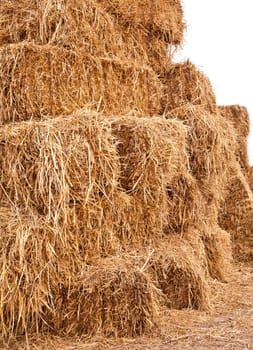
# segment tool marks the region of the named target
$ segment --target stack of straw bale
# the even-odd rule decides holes
[[[176,197],[180,199],[175,207],[176,212],[180,213],[180,202],[183,203],[183,223],[189,222],[189,227],[198,231],[198,234],[203,242],[209,274],[214,278],[224,281],[228,279],[231,268],[231,243],[229,234],[218,227],[218,210],[220,201],[224,199],[227,180],[236,167],[236,159],[234,155],[237,145],[233,122],[222,118],[216,105],[216,99],[209,80],[190,62],[186,62],[168,66],[164,71],[161,77],[164,85],[163,106],[167,118],[175,118],[181,120],[189,129],[187,147],[189,163],[192,179],[191,184],[195,183],[195,190],[187,191],[184,183],[184,190]],[[187,232],[183,226],[180,233]],[[178,223],[181,221],[174,215]]]
[[[253,215],[253,204],[252,200],[253,196],[250,178],[250,170],[247,146],[247,139],[249,132],[249,115],[246,108],[238,105],[234,105],[230,106],[220,106],[218,107],[221,117],[227,122],[232,122],[234,129],[234,133],[236,140],[235,156],[236,156],[237,165],[228,178],[228,184],[226,194],[224,200],[220,205],[219,216],[220,225],[231,234],[233,241],[233,254],[236,259],[240,261],[248,261],[253,259],[253,223],[252,219]]]
[[[0,239],[1,284],[0,289],[0,338],[6,338],[50,332],[63,336],[70,335],[117,337],[137,336],[153,331],[163,307],[209,310],[209,282],[212,277],[227,282],[232,269],[231,234],[233,239],[233,254],[247,261],[252,253],[253,197],[248,181],[252,173],[247,161],[245,138],[248,132],[248,113],[242,106],[218,107],[210,81],[190,61],[172,65],[170,52],[182,44],[184,24],[181,2],[177,0],[134,1],[124,0],[22,0],[17,2],[2,0],[0,6]]]

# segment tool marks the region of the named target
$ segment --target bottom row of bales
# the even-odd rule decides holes
[[[200,185],[203,179],[196,179],[190,173],[189,150],[187,129],[183,123],[173,118],[156,117],[150,118],[125,117],[107,119],[97,113],[81,110],[70,116],[48,120],[23,122],[2,127],[0,131],[1,201],[0,253],[1,273],[0,296],[0,335],[6,338],[29,333],[52,332],[60,334],[82,334],[89,336],[99,333],[108,336],[133,336],[149,331],[159,319],[159,312],[162,307],[207,309],[209,305],[208,280],[212,277],[225,281],[230,271],[230,236],[217,226],[216,211],[211,209],[205,221],[206,206],[205,193]]]

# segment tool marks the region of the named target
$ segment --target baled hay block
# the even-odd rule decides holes
[[[168,45],[165,41],[158,37],[153,33],[148,32],[145,28],[138,28],[138,30],[133,26],[129,24],[123,27],[119,23],[118,26],[120,32],[121,30],[122,40],[121,45],[125,50],[124,55],[125,59],[130,56],[134,58],[135,60],[144,64],[148,64],[160,75],[167,65],[171,63],[171,59],[172,55],[168,51]],[[116,53],[119,58],[120,52]]]
[[[0,6],[0,44],[18,43],[22,41],[31,42],[40,45],[50,44],[70,49],[82,49],[94,56],[105,56],[116,57],[127,60],[129,59],[148,64],[149,63],[156,65],[164,60],[166,53],[166,48],[167,44],[162,40],[142,29],[136,30],[130,26],[123,27],[115,21],[114,17],[101,8],[96,1],[90,0],[86,1],[80,0],[56,0],[58,1],[44,0],[35,1],[29,0],[22,0],[17,3],[7,0],[2,0]]]
[[[209,273],[212,278],[217,279],[223,282],[227,282],[231,273],[232,269],[231,262],[232,264],[232,253],[231,238],[230,233],[223,230],[217,226],[207,227],[203,232],[202,237],[205,248],[206,257],[208,265],[208,269]]]
[[[110,16],[104,11],[92,0],[85,1],[81,0],[40,0],[36,1],[30,0],[21,0],[17,3],[6,0],[2,0],[0,6],[0,45],[6,44],[17,43],[22,41],[31,42],[41,45],[49,44],[62,46],[68,48],[84,47],[90,54],[92,50],[101,50],[100,54],[103,54],[105,49],[105,41],[112,46],[116,44],[113,39],[116,39],[114,32],[114,23]]]
[[[245,177],[240,169],[239,169],[236,175],[231,176],[228,187],[225,199],[221,206],[219,214],[219,223],[222,229],[226,230],[231,234],[233,245],[233,255],[238,261],[253,261],[253,195],[246,178]]]
[[[250,130],[249,114],[247,108],[243,106],[237,105],[231,105],[227,106],[218,106],[218,110],[222,117],[229,120],[233,123],[234,127],[237,131],[239,136],[245,138],[248,136]]]
[[[1,127],[0,134],[1,199],[9,200],[26,210],[33,208],[43,215],[55,215],[69,206],[75,204],[95,204],[97,200],[111,197],[117,190],[120,167],[115,140],[111,133],[111,123],[100,118],[98,114],[85,110],[80,110],[72,115],[38,122],[24,122]]]
[[[196,106],[190,104],[172,111],[166,115],[169,118],[176,118],[184,122],[185,125],[189,127],[188,138],[188,148],[190,167],[192,173],[194,177],[202,182],[202,187],[207,182],[207,187],[212,183],[214,188],[219,191],[226,179],[225,174],[230,172],[234,165],[235,159],[234,153],[236,145],[236,141],[233,126],[223,120],[217,115],[211,114],[203,108]]]
[[[211,112],[216,112],[216,98],[209,80],[203,73],[196,68],[196,66],[189,61],[184,62],[172,65],[172,64],[167,67],[161,75],[161,80],[164,86],[163,93],[163,99],[162,103],[164,111],[170,111],[179,107],[185,106],[187,104],[198,105]]]
[[[11,203],[20,208],[36,215],[42,215],[52,228],[61,234],[63,242],[72,240],[73,247],[79,247],[84,257],[90,257],[97,254],[106,254],[114,250],[117,245],[115,226],[119,225],[122,219],[122,212],[124,205],[124,199],[117,190],[120,168],[119,160],[116,147],[116,142],[111,133],[110,123],[96,114],[82,109],[73,115],[65,118],[61,117],[41,122],[24,122],[3,127],[0,132],[0,162],[1,172],[0,176],[1,188],[0,195],[1,201]]]
[[[181,233],[189,229],[189,227],[193,228],[199,227],[205,219],[203,215],[204,210],[203,205],[202,196],[199,190],[198,185],[194,177],[190,173],[185,170],[181,172],[173,179],[171,183],[167,185],[167,198],[168,206],[167,210],[168,222],[167,226],[165,230],[166,233],[174,232]]]
[[[221,116],[223,118],[230,121],[234,127],[236,134],[237,141],[236,154],[237,161],[238,161],[243,169],[247,169],[249,165],[248,152],[247,138],[249,133],[249,116],[248,112],[246,108],[238,105],[230,106],[219,106],[218,109]]]
[[[24,120],[46,116],[54,117],[60,114],[66,115],[89,104],[94,109],[103,111],[107,114],[124,114],[130,111],[134,111],[148,115],[160,112],[161,84],[156,74],[148,67],[135,65],[130,62],[103,58],[95,58],[84,52],[76,52],[52,46],[38,46],[31,44],[17,44],[0,47],[0,95],[1,99],[0,116],[0,123]]]
[[[120,226],[118,226],[117,235],[121,244],[124,248],[128,247],[130,249],[138,247],[139,248],[146,244],[149,244],[164,236],[164,232],[168,224],[168,212],[167,214],[168,207],[165,198],[160,199],[156,205],[148,205],[141,196],[133,194],[135,195],[126,195],[119,204],[121,207],[121,219]]]
[[[171,237],[168,243],[160,244],[149,261],[149,270],[158,286],[166,296],[166,304],[169,308],[180,309],[186,308],[201,309],[201,310],[208,309],[209,305],[208,295],[209,293],[204,271],[200,265],[198,257],[195,256],[194,251],[192,247],[187,240],[186,240],[177,236]]]
[[[164,191],[168,183],[170,183],[181,167],[185,166],[187,159],[185,146],[186,134],[187,130],[182,123],[176,120],[167,120],[163,117],[143,118],[133,117],[129,116],[114,120],[112,125],[113,135],[119,140],[118,148],[121,164],[121,187],[130,194],[140,194],[148,202],[153,203]]]
[[[48,328],[44,317],[47,312],[53,312],[54,308],[53,293],[58,290],[61,280],[65,281],[72,276],[75,265],[80,268],[82,264],[75,252],[67,249],[60,236],[53,231],[48,225],[46,231],[43,221],[39,216],[23,215],[14,208],[6,207],[0,207],[0,237],[1,241],[0,250],[1,279],[0,288],[0,338],[10,338],[16,335],[22,335],[28,332],[38,332],[39,330]]]
[[[123,24],[131,24],[136,26],[136,30],[143,27],[147,30],[154,33],[158,36],[162,36],[165,41],[174,45],[181,45],[183,38],[184,25],[183,18],[183,11],[181,1],[177,0],[138,0],[134,1],[130,0],[97,0],[105,9],[116,17],[116,20]]]
[[[88,336],[92,336],[98,333],[108,337],[131,337],[149,333],[152,329],[156,318],[158,307],[158,301],[161,296],[158,290],[146,274],[141,271],[141,266],[137,267],[132,257],[123,256],[99,260],[95,266],[90,266],[76,282],[62,290],[56,303],[58,310],[51,322],[55,328],[65,334],[72,335],[82,334]]]
[[[112,128],[114,136],[118,139],[118,152],[120,156],[121,168],[121,187],[126,191],[129,196],[129,205],[125,207],[125,217],[122,223],[122,235],[131,240],[138,237],[140,243],[162,235],[163,231],[168,224],[168,206],[167,185],[170,184],[181,168],[185,166],[187,159],[185,149],[186,128],[181,123],[175,120],[167,120],[161,117],[146,118],[126,117],[114,120]]]
[[[192,249],[196,262],[196,263],[199,267],[199,268],[203,273],[203,275],[207,278],[209,277],[208,264],[205,247],[203,240],[203,224],[201,227],[195,228],[191,226],[186,231],[182,232],[180,237],[189,244]]]

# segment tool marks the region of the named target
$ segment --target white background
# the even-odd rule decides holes
[[[178,52],[175,58],[176,62],[182,59],[188,58],[200,68],[210,79],[217,97],[217,103],[221,105],[238,104],[246,106],[250,114],[251,122],[251,132],[248,143],[250,162],[253,166],[253,56],[253,0],[183,0],[185,19],[187,25],[187,29],[185,37],[185,43],[183,49]]]

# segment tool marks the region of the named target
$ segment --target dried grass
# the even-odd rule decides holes
[[[190,104],[183,107],[178,108],[166,114],[166,118],[176,118],[184,122],[185,125],[190,129],[188,135],[188,146],[187,146],[189,157],[190,168],[193,175],[200,183],[200,187],[203,194],[207,194],[207,192],[215,193],[219,193],[224,188],[224,180],[226,183],[226,177],[234,166],[235,159],[234,154],[236,142],[234,135],[234,129],[228,122],[224,122],[219,115],[211,114],[201,107]]]
[[[219,220],[220,226],[231,234],[233,245],[233,257],[240,261],[252,261],[253,257],[253,195],[246,178],[245,177],[240,168],[235,175],[231,176],[225,199],[221,206],[219,213]]]
[[[92,265],[87,265],[82,255],[77,253],[76,243],[70,235],[68,245],[63,241],[61,236],[56,234],[50,226],[45,226],[40,217],[28,217],[7,208],[1,208],[0,212],[1,224],[0,230],[1,240],[0,258],[1,264],[0,307],[0,337],[9,339],[18,336],[47,332],[64,335],[78,335],[91,336],[98,332],[106,336],[134,336],[149,332],[152,328],[157,312],[160,293],[141,269],[142,265],[132,257],[129,261],[125,256],[121,257],[102,259]]]
[[[71,245],[66,246],[60,234],[56,234],[49,225],[45,225],[40,217],[22,214],[16,208],[4,207],[0,207],[0,217],[1,221],[0,232],[1,245],[0,250],[1,275],[0,292],[0,332],[1,338],[11,338],[18,334],[22,335],[28,332],[37,332],[49,327],[45,318],[46,312],[51,312],[54,308],[54,303],[53,296],[59,288],[61,281],[66,281],[74,275],[74,270],[82,267],[82,263],[75,254],[75,247]]]
[[[25,210],[33,209],[53,220],[58,213],[64,213],[66,207],[72,204],[94,204],[100,199],[106,198],[109,200],[117,190],[120,167],[115,140],[111,134],[111,125],[108,121],[100,119],[98,113],[93,113],[87,110],[81,110],[70,116],[37,122],[24,122],[5,126],[0,129],[1,196],[2,200],[9,201],[21,207]]]
[[[165,60],[166,50],[166,42],[152,33],[141,27],[138,31],[130,25],[123,27],[115,21],[115,18],[104,10],[96,1],[92,0],[85,1],[79,0],[40,0],[36,2],[29,0],[21,0],[16,4],[9,0],[2,0],[0,6],[0,45],[13,43],[26,42],[30,42],[40,45],[54,45],[68,49],[72,49],[82,50],[94,56],[113,57],[125,60],[133,60],[141,63],[150,64],[157,66]]]
[[[84,52],[76,52],[52,46],[41,46],[30,44],[15,44],[1,47],[0,54],[1,67],[0,72],[0,92],[1,96],[0,119],[1,123],[24,120],[46,116],[54,117],[60,114],[69,114],[78,109],[90,104],[91,108],[102,111],[108,114],[124,114],[133,111],[144,114],[151,115],[160,111],[161,84],[156,74],[148,67],[135,65],[130,62],[112,59],[93,57]]]
[[[180,121],[174,119],[168,120],[162,117],[145,118],[131,117],[116,118],[112,123],[113,135],[119,140],[118,151],[121,161],[121,186],[128,194],[140,194],[148,203],[152,203],[156,202],[156,195],[158,199],[161,193],[172,180],[178,172],[180,168],[184,168],[187,161],[187,157],[185,149],[186,135],[187,130]],[[179,147],[181,150],[180,154],[178,151]]]
[[[76,279],[74,284],[62,290],[60,295],[56,302],[58,308],[56,317],[52,321],[54,326],[65,333],[71,335],[82,334],[88,336],[94,335],[98,333],[107,337],[132,337],[148,333],[152,330],[158,314],[159,299],[161,299],[161,293],[154,285],[149,278],[141,269],[141,264],[138,268],[138,258],[136,267],[136,258],[125,256],[118,256],[97,261],[96,265],[89,267],[82,276]]]
[[[217,226],[207,226],[203,232],[202,237],[204,244],[209,273],[211,277],[220,281],[224,282],[228,282],[232,272],[232,253],[231,238],[230,233],[223,230]]]
[[[116,147],[117,143],[111,132],[111,123],[88,110],[80,110],[71,116],[57,118],[39,122],[24,122],[13,125],[2,127],[0,131],[0,162],[1,172],[0,176],[1,186],[0,195],[1,203],[8,203],[27,212],[31,215],[38,215],[59,234],[67,248],[71,250],[71,245],[86,258],[99,254],[107,254],[114,251],[118,245],[116,234],[122,219],[124,197],[118,190],[119,185],[120,165]]]
[[[126,117],[117,119],[113,123],[113,134],[119,140],[118,148],[118,152],[120,156],[121,168],[121,175],[120,180],[121,186],[128,195],[131,203],[126,208],[124,222],[122,226],[123,235],[129,237],[138,237],[141,244],[146,240],[161,236],[164,230],[169,224],[171,218],[168,214],[169,209],[168,204],[168,188],[176,177],[187,164],[187,159],[185,148],[186,129],[181,122],[174,120],[167,120],[161,117],[145,118]],[[177,149],[181,150],[180,154]]]
[[[188,104],[200,106],[205,110],[216,113],[216,98],[209,80],[203,73],[196,68],[196,66],[189,61],[185,61],[187,62],[169,65],[161,74],[161,80],[164,86],[163,93],[163,100],[162,102],[163,110],[167,111],[171,111],[176,108],[183,107]]]
[[[249,132],[250,125],[249,120],[249,114],[246,107],[238,105],[230,105],[228,106],[218,106],[219,113],[220,113],[223,118],[229,119],[232,123],[239,136],[240,137],[245,138],[248,136]]]
[[[203,199],[196,180],[190,173],[185,170],[178,174],[173,180],[167,187],[168,203],[168,207],[167,211],[168,215],[168,224],[164,231],[167,233],[173,232],[181,233],[181,234],[189,229],[199,228],[202,224],[205,219],[203,213],[204,209],[203,204]]]
[[[235,130],[237,142],[236,149],[236,157],[238,162],[239,162],[242,169],[247,170],[248,166],[249,166],[248,151],[247,139],[249,132],[249,116],[248,112],[246,108],[238,105],[233,105],[231,106],[219,106],[218,109],[221,116],[226,120],[231,122]]]
[[[240,260],[252,260],[253,194],[236,161],[247,164],[245,139],[248,133],[248,112],[241,106],[218,107],[210,82],[190,61],[172,66],[166,44],[181,45],[183,36],[182,6],[178,0],[133,1],[75,0],[22,0],[16,4],[9,0],[3,0],[0,5],[0,125],[0,238],[2,242],[0,249],[0,335],[2,339],[47,332],[65,336],[133,337],[152,332],[161,307],[209,310],[209,277],[227,281],[231,271],[230,232],[233,236],[234,254]],[[218,204],[225,193],[225,201],[221,203],[219,218],[222,229],[218,225]],[[163,117],[153,116],[163,112]]]
[[[205,310],[209,308],[208,286],[206,282],[205,274],[195,254],[192,246],[184,239],[177,236],[171,236],[167,243],[163,242],[154,252],[154,253],[150,260],[150,268],[156,282],[160,289],[162,290],[166,297],[166,303],[167,307],[176,309],[191,308]]]
[[[181,45],[183,38],[184,25],[183,18],[183,12],[181,2],[177,0],[153,0],[155,1],[143,0],[132,1],[130,0],[112,0],[108,1],[104,0],[98,0],[99,3],[109,12],[114,15],[117,20],[122,25],[130,24],[135,26],[135,30],[139,30],[139,28],[145,27],[150,32],[162,37],[167,42],[174,45]]]

